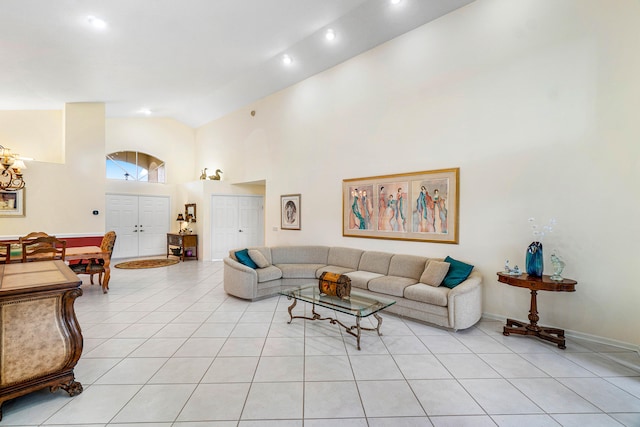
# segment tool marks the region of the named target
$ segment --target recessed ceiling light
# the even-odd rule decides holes
[[[283,54],[282,60],[285,65],[291,65],[293,61],[292,57],[286,54],[284,56]]]
[[[139,110],[138,111],[139,114],[147,115],[151,115],[152,113],[153,112],[149,109],[147,108],[143,108]]]
[[[332,29],[327,29],[325,33],[325,38],[330,41],[334,40],[336,38],[336,34],[334,30]]]
[[[390,0],[390,2],[392,5],[396,5],[400,4],[402,0]]]
[[[106,21],[103,20],[94,16],[89,16],[88,15],[87,20],[91,26],[92,25],[95,28],[100,30],[104,29],[108,26],[107,25]]]

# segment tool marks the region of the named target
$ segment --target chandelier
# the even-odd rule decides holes
[[[22,169],[27,169],[22,159],[16,154],[11,153],[10,149],[0,145],[0,190],[11,191],[15,191],[24,188],[25,184],[22,174]]]

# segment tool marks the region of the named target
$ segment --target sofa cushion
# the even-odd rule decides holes
[[[348,248],[340,247],[330,247],[328,254],[327,264],[334,266],[336,266],[348,268],[348,271],[352,271],[357,270],[362,255],[364,251],[359,249]]]
[[[352,272],[345,273],[351,280],[352,287],[364,289],[368,289],[368,282],[375,278],[381,277],[384,275],[367,271],[354,271]]]
[[[450,264],[445,262],[430,260],[420,278],[420,282],[428,285],[437,287],[441,284],[449,269]]]
[[[248,249],[244,249],[239,251],[235,252],[235,255],[238,261],[239,262],[244,265],[251,268],[255,269],[258,267],[255,262],[251,259],[248,253]]]
[[[260,268],[256,269],[257,276],[258,280],[258,283],[270,281],[282,278],[282,271],[278,268],[272,265],[265,268]]]
[[[251,258],[254,263],[259,267],[257,268],[264,268],[269,266],[270,264],[266,258],[259,250],[255,249],[249,249],[248,252],[249,257]]]
[[[366,271],[376,273],[383,275],[388,274],[390,261],[394,254],[384,252],[370,251],[365,251],[362,255],[360,262],[358,266],[358,270],[362,271]]]
[[[407,287],[404,290],[404,296],[406,299],[444,307],[448,306],[448,294],[450,291],[448,288],[440,286],[441,287],[434,287],[422,283],[418,283]]]
[[[316,278],[319,278],[322,273],[325,272],[329,272],[339,274],[343,274],[354,271],[352,268],[343,267],[334,265],[328,265],[320,268],[316,271]]]
[[[473,265],[470,265],[447,256],[444,261],[450,263],[450,268],[441,285],[451,289],[463,282],[470,274],[474,267]]]
[[[417,283],[417,280],[411,278],[395,276],[382,276],[382,277],[371,279],[368,284],[368,289],[371,291],[399,297],[404,297],[404,290],[406,287]]]
[[[285,264],[275,264],[282,272],[282,278],[307,278],[313,281],[316,277],[316,271],[325,265],[319,264]]]
[[[268,247],[261,246],[259,247],[249,247],[246,249],[251,250],[257,250],[261,252],[268,262],[268,263],[272,265],[270,248]],[[229,257],[237,262],[238,260],[235,255],[235,251],[236,252],[242,249],[243,248],[238,248],[234,249],[229,250]]]
[[[328,252],[329,248],[326,246],[278,246],[271,248],[271,252],[272,264],[296,264],[294,263],[321,264],[326,265],[327,263]]]
[[[426,264],[428,259],[425,257],[410,255],[401,255],[395,254],[391,259],[389,266],[389,270],[387,274],[390,276],[406,277],[415,279],[414,283],[417,283],[425,269]]]

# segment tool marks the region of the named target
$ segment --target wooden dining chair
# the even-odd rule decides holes
[[[20,243],[21,243],[26,240],[31,240],[40,237],[53,237],[55,236],[51,236],[44,232],[32,232],[24,236],[19,238]]]
[[[42,237],[54,237],[56,236],[48,235],[47,233],[37,231],[39,232],[32,232],[28,234],[25,236],[19,237],[19,243],[21,247],[23,243],[32,241],[37,238]],[[41,243],[40,246],[46,246],[49,244],[45,243]]]
[[[66,250],[66,241],[58,239],[52,236],[40,237],[23,241],[22,246],[22,262],[39,261],[59,259],[64,261]]]
[[[0,243],[0,264],[9,264],[11,261],[11,243],[1,242]]]
[[[98,274],[99,285],[102,286],[102,279],[105,271],[104,264],[104,259],[100,258],[95,258],[91,259],[83,259],[78,263],[68,266],[77,274],[90,274],[90,282],[92,286],[94,283],[93,278],[94,274]],[[110,258],[112,254],[116,239],[116,233],[113,231],[108,231],[103,238],[100,247],[103,252],[108,252]]]

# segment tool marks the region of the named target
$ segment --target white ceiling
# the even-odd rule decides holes
[[[469,3],[474,0],[402,0],[396,7],[388,0],[0,0],[0,110],[61,109],[68,102],[105,102],[108,117],[126,117],[143,116],[139,111],[144,108],[151,110],[153,116],[174,118],[191,126],[196,127],[304,79]],[[86,21],[89,14],[103,19],[109,24],[105,30],[96,30]],[[338,37],[329,43],[323,36],[327,28],[334,29]],[[290,66],[284,66],[281,59],[286,53],[295,60]]]

